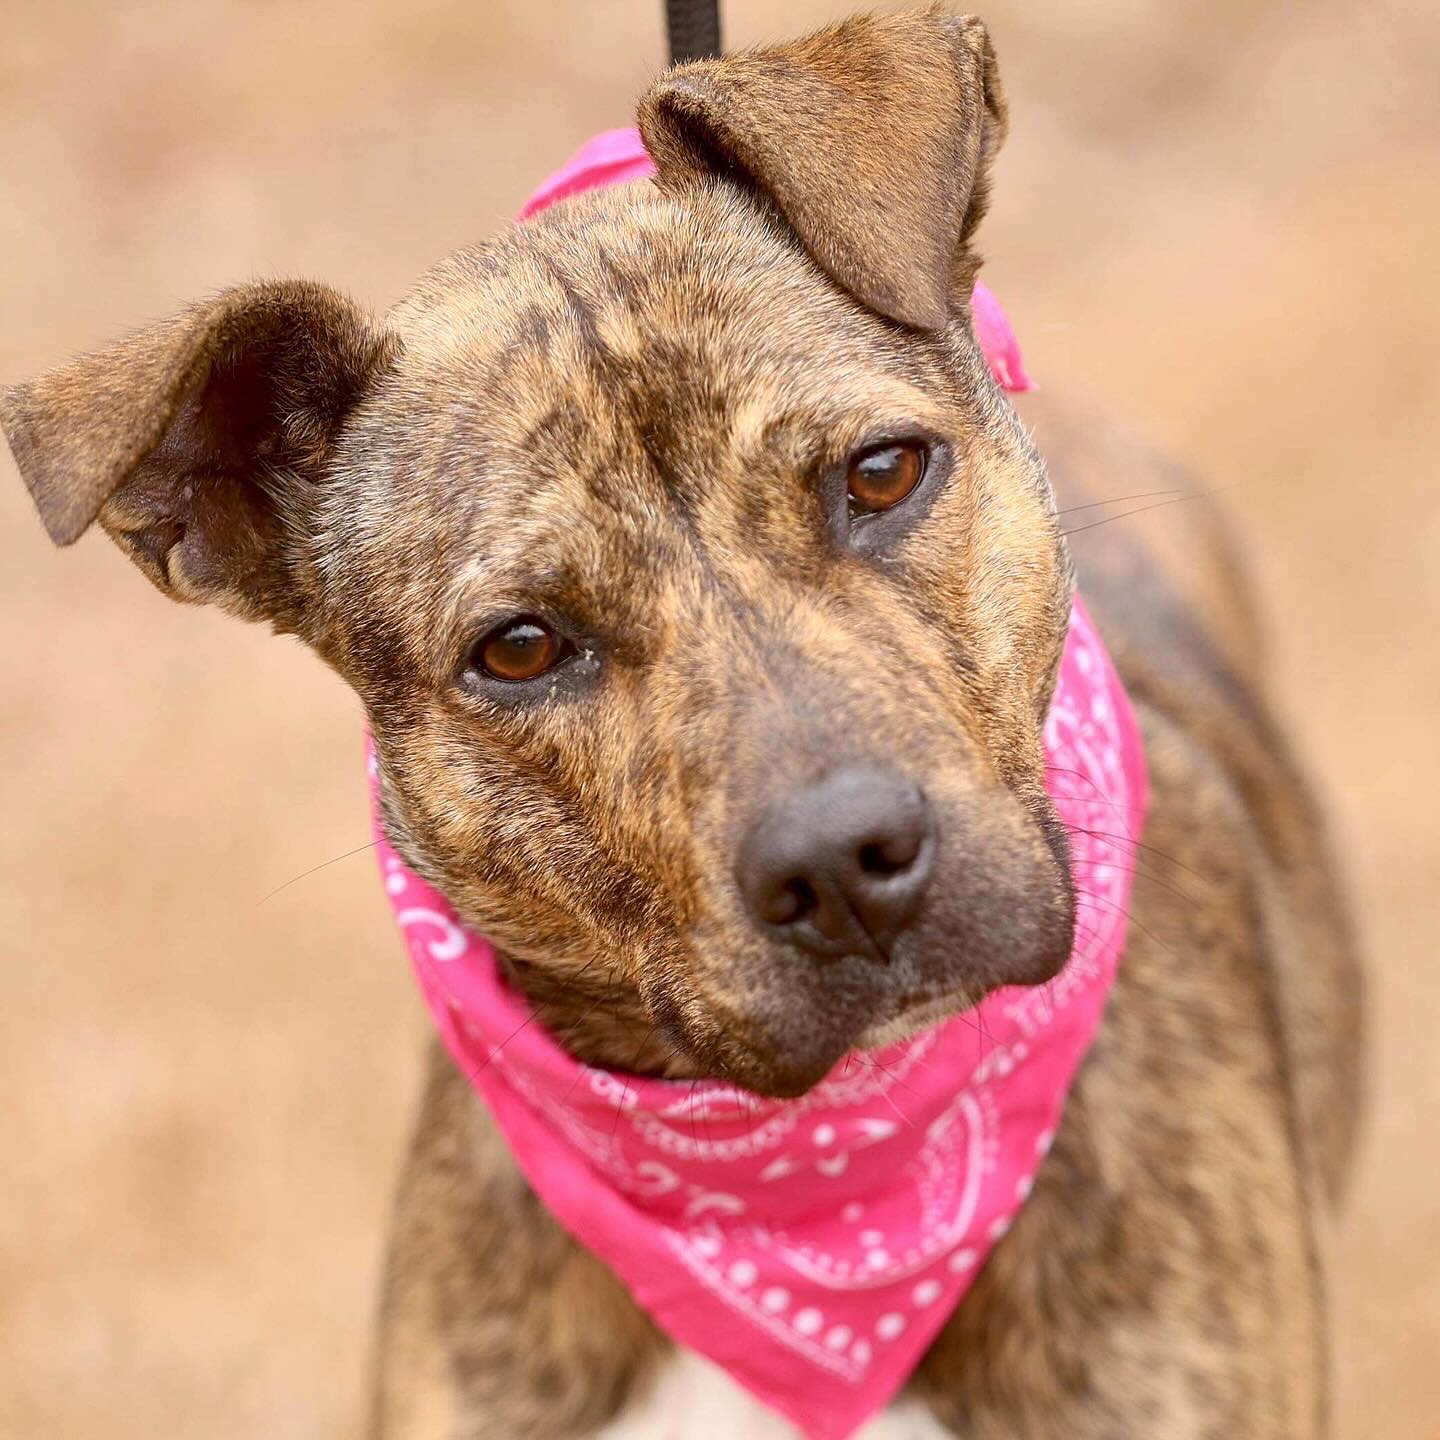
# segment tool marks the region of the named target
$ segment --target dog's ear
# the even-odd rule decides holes
[[[885,316],[919,329],[938,330],[967,299],[978,262],[965,247],[987,204],[990,165],[1006,131],[1006,110],[991,42],[980,20],[933,11],[856,17],[797,42],[677,67],[660,78],[641,101],[638,124],[663,186],[671,188],[718,175],[752,186],[775,204],[816,262],[858,300]]]
[[[47,529],[57,544],[70,545],[96,519],[159,588],[179,600],[214,602],[248,618],[267,619],[282,629],[299,630],[304,596],[299,553],[314,489],[341,424],[391,355],[392,344],[350,301],[321,285],[278,281],[236,288],[173,319],[0,394],[0,423]]]

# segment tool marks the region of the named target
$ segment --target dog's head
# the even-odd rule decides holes
[[[991,47],[979,23],[933,13],[854,20],[795,44],[670,71],[641,102],[641,124],[659,179],[574,198],[433,270],[382,324],[323,287],[288,282],[245,287],[3,396],[3,426],[52,537],[69,544],[96,519],[167,594],[217,604],[303,637],[363,698],[381,762],[387,827],[404,856],[502,949],[520,985],[589,1059],[678,1075],[719,1074],[774,1095],[802,1091],[845,1053],[974,1002],[993,987],[1053,977],[1071,946],[1072,908],[1064,839],[1044,791],[1041,729],[1069,612],[1069,579],[1042,466],[975,346],[967,309],[978,262],[970,246],[1006,120]]]

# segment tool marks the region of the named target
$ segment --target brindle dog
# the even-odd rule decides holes
[[[408,861],[502,948],[514,980],[577,1056],[646,1074],[725,1076],[772,1096],[800,1093],[848,1049],[1057,971],[1071,944],[1064,834],[1044,792],[1041,735],[1073,584],[1062,508],[1179,483],[1168,466],[1101,422],[1025,401],[1050,469],[979,355],[968,316],[980,221],[1007,112],[982,24],[932,12],[853,20],[796,43],[666,73],[639,107],[659,179],[583,196],[439,265],[380,323],[317,284],[245,286],[4,395],[2,424],[51,536],[68,545],[97,519],[160,589],[301,635],[362,697],[380,756],[387,830]],[[1031,1201],[913,1377],[903,1404],[931,1433],[971,1437],[1318,1437],[1326,1427],[1320,1232],[1352,1145],[1360,1035],[1357,972],[1316,814],[1264,704],[1258,633],[1231,547],[1208,507],[1186,507],[1165,544],[1114,524],[1086,536],[1080,579],[1139,709],[1154,789],[1130,938],[1108,1014]],[[508,1439],[630,1433],[672,1352],[608,1271],[567,1237],[532,1195],[466,1082],[436,1059],[401,1194],[385,1299],[374,1435]],[[929,871],[899,908],[857,873],[847,919],[777,878],[763,814],[839,774],[887,832],[892,873],[930,843]],[[666,1414],[665,1435],[755,1435],[758,1424]]]

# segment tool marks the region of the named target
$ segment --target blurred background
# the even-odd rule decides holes
[[[165,601],[97,534],[63,555],[50,549],[5,455],[0,458],[0,1435],[18,1440],[353,1436],[357,1428],[385,1215],[416,1090],[425,1023],[366,850],[277,887],[368,840],[357,704],[295,644]],[[1246,535],[1273,632],[1275,690],[1330,808],[1372,955],[1375,1038],[1372,1114],[1335,1266],[1338,1436],[1349,1440],[1429,1440],[1440,1435],[1440,928],[1439,924],[1440,510],[1440,12],[1432,1],[994,0],[988,8],[1014,115],[982,244],[1039,383],[1094,391],[1220,487]],[[534,183],[594,131],[622,123],[662,58],[658,0],[528,1],[0,0],[0,382],[22,378],[226,283],[282,273],[326,278],[382,311],[443,253],[505,224]],[[844,12],[816,0],[727,0],[730,44],[785,38]],[[1186,527],[1183,505],[1116,523]]]

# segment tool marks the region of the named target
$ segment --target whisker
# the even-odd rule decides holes
[[[1135,857],[1131,857],[1130,870],[1136,879],[1143,880],[1158,886],[1198,910],[1203,908],[1205,903],[1168,878],[1142,866]]]
[[[992,1044],[991,1039],[985,1028],[978,1020],[979,1008],[974,1006],[974,1019],[970,1013],[959,1011],[954,1018],[958,1019],[974,1032],[977,1037],[976,1065],[982,1063],[987,1057],[987,1045]]]
[[[1202,902],[1171,882],[1137,865],[1133,867],[1132,872],[1137,880],[1142,880],[1155,885],[1188,904],[1198,911],[1205,908]]]
[[[1129,494],[1062,508],[1056,510],[1056,516],[1089,510],[1123,502],[1130,502],[1164,496],[1172,496],[1190,493],[1178,487],[1144,492],[1133,492]]]
[[[1116,515],[1112,515],[1061,531],[1061,537],[1074,535],[1090,529],[1151,510],[1189,501],[1208,499],[1235,488],[1241,481],[1204,490],[1172,494],[1170,498],[1153,500],[1148,504],[1140,505]]]
[[[761,1107],[759,1098],[747,1091],[741,1091],[745,1097],[746,1121],[752,1127],[747,1134],[747,1157],[753,1159],[760,1155],[758,1133],[753,1127],[756,1119],[760,1113]]]
[[[879,1093],[901,1121],[908,1127],[912,1129],[917,1128],[914,1123],[899,1107],[889,1092],[888,1088],[882,1088]],[[889,1078],[894,1085],[909,1090],[909,1088],[884,1065],[872,1056],[871,1064]]]
[[[511,1041],[537,1019],[538,1008],[532,1008],[525,1019],[496,1047],[488,1053],[484,1061],[474,1068],[466,1070],[466,1077],[472,1082],[489,1067]]]
[[[706,1143],[712,1147],[714,1145],[711,1110],[708,1104],[702,1112],[701,1117],[704,1130]]]
[[[1045,766],[1046,771],[1073,776],[1085,782],[1096,794],[1105,795],[1091,776],[1084,771],[1074,767],[1057,765],[1047,762]]]
[[[380,842],[377,838],[312,867],[275,888],[262,897],[258,904],[263,905],[275,896],[301,880],[343,860],[375,847]]]
[[[620,1073],[622,1088],[620,1097],[615,1101],[615,1116],[610,1137],[610,1143],[613,1148],[620,1120],[623,1114],[623,1102],[629,1090],[630,1078],[639,1062],[645,1048],[653,1037],[657,1027],[652,1023],[642,1039],[625,1071]]]
[[[696,1128],[694,1104],[696,1089],[700,1081],[698,1076],[691,1080],[687,1098],[686,1108],[690,1124],[692,1142],[699,1151],[699,1136]]]
[[[1156,857],[1193,876],[1204,883],[1214,883],[1213,878],[1179,860],[1167,852],[1156,847],[1124,835],[1081,826],[1062,820],[1062,825],[1072,832],[1084,834],[1119,844],[1129,845]]]
[[[1094,795],[1054,794],[1050,798],[1060,800],[1098,805],[1104,808],[1112,808],[1124,812],[1128,812],[1129,806],[1120,802],[1107,799],[1102,796]]]
[[[466,1070],[467,1078],[473,1082],[503,1051],[511,1041],[538,1019],[540,1008],[539,1003],[532,1003],[523,1022],[508,1034],[503,1041],[489,1053],[484,1061],[472,1070]],[[599,959],[598,955],[586,962],[576,974],[575,979],[579,979]],[[601,999],[609,997],[604,995]]]
[[[1053,1013],[1055,1009],[1055,997],[1054,992],[1060,978],[1058,973],[1044,982],[1041,988],[1046,1003]]]
[[[1088,785],[1090,794],[1055,794],[1050,797],[1056,800],[1065,800],[1099,805],[1125,812],[1129,810],[1129,805],[1113,800],[1089,775],[1072,767],[1061,766],[1047,763],[1044,767],[1046,774],[1065,775],[1071,776]]]
[[[976,1024],[992,1048],[996,1045],[995,1039],[988,1026],[983,1007],[978,1007],[976,1011]]]
[[[1105,905],[1125,918],[1128,924],[1134,925],[1150,938],[1153,942],[1168,954],[1178,959],[1177,952],[1157,936],[1154,931],[1132,915],[1129,910],[1108,898],[1089,891],[1077,890],[1077,895],[1083,895],[1094,903]]]
[[[577,1034],[584,1023],[595,1010],[613,995],[618,987],[613,984],[604,994],[594,998],[582,1014],[558,1039],[569,1040]],[[562,1104],[568,1101],[586,1068],[586,1062],[578,1062],[584,1068],[578,1069],[562,1099]]]

